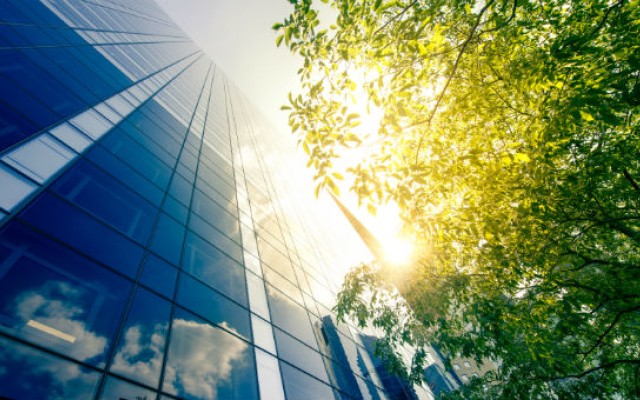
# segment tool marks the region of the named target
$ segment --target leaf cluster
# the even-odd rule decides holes
[[[434,342],[449,355],[496,362],[500,367],[453,396],[472,398],[631,398],[640,396],[640,90],[640,6],[638,1],[410,0],[330,0],[338,16],[329,28],[321,31],[319,14],[310,0],[295,1],[293,14],[276,27],[281,42],[305,60],[299,74],[303,92],[289,98],[290,123],[317,174],[318,188],[334,189],[337,177],[347,176],[359,201],[374,209],[388,200],[397,203],[424,250],[406,279],[399,281],[360,268],[345,283],[337,308],[340,313],[387,330],[388,349]],[[345,104],[360,91],[366,92],[367,106],[384,110],[378,126],[365,132],[356,130],[358,120]],[[367,151],[361,162],[347,171],[335,171],[342,154],[355,147]],[[407,306],[394,309],[369,300],[370,293],[395,293],[396,288]],[[423,366],[418,361],[412,368],[414,378]]]

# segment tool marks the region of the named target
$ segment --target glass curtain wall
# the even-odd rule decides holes
[[[98,0],[10,0],[0,2],[0,397],[20,399],[156,399],[384,399],[388,398],[357,332],[348,325],[337,325],[329,307],[337,283],[330,278],[327,244],[309,232],[315,229],[304,219],[304,204],[292,205],[291,187],[273,168],[273,131],[248,100],[152,1]]]

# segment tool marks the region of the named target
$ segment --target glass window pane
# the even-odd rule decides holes
[[[251,273],[246,273],[250,307],[251,311],[259,315],[265,319],[270,321],[270,316],[264,282],[263,280]]]
[[[272,353],[272,354],[276,354],[276,348],[273,333],[273,328],[271,324],[259,317],[254,314],[251,314],[251,319],[253,332],[254,342],[257,345]]]
[[[24,178],[20,177],[15,173],[11,171],[0,163],[0,186],[2,189],[0,192],[0,207],[7,211],[12,211],[14,207],[18,205],[21,201],[31,194],[38,186]]]
[[[317,350],[314,334],[311,327],[308,316],[304,308],[294,302],[289,298],[278,290],[267,284],[267,290],[271,313],[271,322],[281,328],[295,337],[301,340],[313,348]]]
[[[180,257],[182,250],[183,239],[185,231],[185,227],[167,215],[163,213],[160,218],[154,236],[151,248],[153,250],[158,254],[164,257],[175,265],[179,265]]]
[[[122,185],[117,181],[88,162],[83,160],[66,173],[53,185],[53,189],[60,194],[126,235],[142,243],[147,243],[157,213],[157,209],[133,192]]]
[[[30,232],[14,223],[0,235],[1,246],[6,252],[0,260],[2,270],[0,284],[0,329],[8,334],[20,337],[87,363],[103,366],[113,336],[131,286],[126,280],[96,265],[85,258]]]
[[[81,152],[91,145],[93,142],[92,140],[83,134],[74,127],[67,123],[63,123],[54,128],[50,130],[50,133],[78,152]]]
[[[100,399],[105,400],[151,400],[156,398],[156,393],[152,391],[110,376],[108,376],[105,383]]]
[[[284,400],[285,398],[284,393],[278,360],[271,355],[259,349],[256,349],[256,360],[261,397],[262,399],[277,400]]]
[[[92,257],[129,276],[134,276],[137,272],[143,252],[142,248],[115,231],[65,201],[50,193],[45,192],[21,213],[21,217],[26,221],[74,247],[79,251]]]
[[[126,116],[134,110],[135,108],[119,94],[112,97],[105,102],[110,106],[122,116]]]
[[[180,304],[214,323],[222,326],[245,338],[250,338],[251,334],[249,318],[249,312],[191,277],[187,275],[183,274],[180,279],[179,289],[176,301]]]
[[[47,134],[44,134],[35,139],[28,142],[4,156],[2,160],[39,183],[42,183],[56,173],[70,161],[75,157],[75,153],[66,148]]]
[[[216,229],[202,218],[195,214],[192,214],[189,223],[189,228],[223,251],[238,262],[242,262],[242,249],[238,243],[240,243],[239,233],[235,240],[231,240],[231,239]]]
[[[184,270],[192,274],[226,295],[245,306],[248,306],[245,284],[245,277],[244,268],[200,237],[189,231],[187,238],[186,250],[183,265]]]
[[[93,109],[90,109],[71,119],[70,122],[88,136],[95,140],[101,137],[113,127],[113,124]]]
[[[110,107],[105,103],[102,103],[95,106],[95,109],[113,123],[116,124],[123,118]]]
[[[121,335],[120,340],[113,358],[111,366],[111,372],[115,372],[128,378],[154,387],[158,386],[163,357],[165,341],[171,309],[170,303],[143,289],[139,288],[136,293]]]
[[[296,366],[319,379],[328,382],[328,377],[324,365],[323,357],[317,352],[308,347],[276,328],[274,330],[278,351],[278,356],[282,359]]]
[[[326,400],[337,399],[334,395],[333,390],[327,385],[319,381],[291,366],[285,363],[280,362],[283,380],[288,400]]]
[[[178,270],[170,265],[170,264],[151,254],[148,254],[146,258],[142,275],[140,279],[141,283],[146,285],[161,294],[166,296],[171,299],[173,298],[175,285],[177,276]]]
[[[157,186],[149,181],[149,176],[135,166],[129,165],[107,151],[101,146],[96,146],[87,154],[87,158],[114,177],[121,183],[156,206],[160,205],[164,196],[164,192]],[[141,153],[136,157],[139,159],[145,155]]]
[[[172,331],[167,360],[163,391],[189,399],[258,399],[257,382],[253,349],[249,344],[222,330],[214,327],[185,311],[177,310],[172,323]]]
[[[93,397],[98,385],[100,374],[82,366],[56,357],[0,336],[0,389],[0,398],[13,399],[88,399]]]

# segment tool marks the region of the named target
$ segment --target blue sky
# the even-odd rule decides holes
[[[278,108],[286,102],[287,94],[298,87],[296,72],[301,62],[290,54],[288,49],[275,47],[276,33],[271,30],[271,26],[287,17],[292,5],[286,0],[155,0],[182,28],[198,45],[206,51],[217,64],[252,100],[268,117],[278,129],[288,131],[287,115]]]

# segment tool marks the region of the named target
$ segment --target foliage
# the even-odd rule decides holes
[[[367,155],[345,172],[352,180],[351,190],[372,210],[388,201],[397,203],[423,251],[403,280],[390,277],[373,267],[360,267],[350,274],[339,299],[338,312],[388,330],[387,350],[401,343],[437,343],[446,353],[496,361],[501,367],[454,396],[473,398],[640,398],[640,136],[638,111],[640,104],[640,5],[638,1],[566,0],[330,0],[337,19],[325,30],[311,0],[289,0],[295,7],[290,17],[273,27],[281,33],[277,39],[305,60],[299,72],[303,93],[290,96],[290,123],[317,174],[318,188],[336,189],[338,159],[356,148]],[[370,305],[371,296],[392,295],[391,284],[396,286],[410,308]],[[369,111],[381,110],[382,117],[373,129],[363,129],[368,116],[352,112],[364,91]],[[412,377],[418,376],[423,358],[417,357]]]

